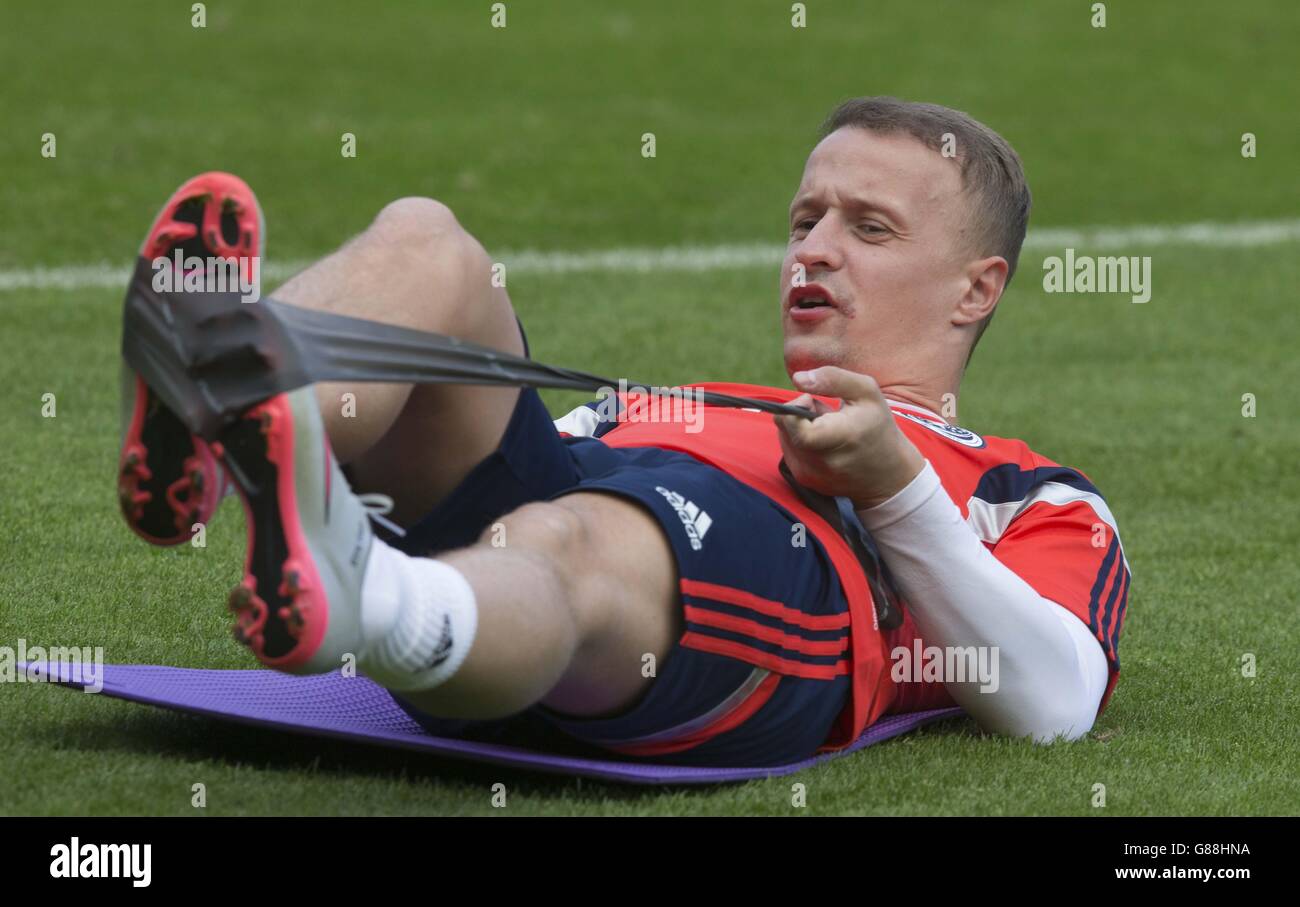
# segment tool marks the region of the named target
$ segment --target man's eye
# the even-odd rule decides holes
[[[877,223],[869,222],[861,225],[860,228],[863,232],[875,235],[882,235],[889,232],[885,227]]]
[[[795,223],[792,232],[809,232],[816,224],[816,220],[812,219],[804,219]]]

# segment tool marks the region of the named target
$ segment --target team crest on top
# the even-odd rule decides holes
[[[901,410],[893,410],[894,414],[906,418],[954,441],[965,446],[976,448],[983,448],[986,443],[982,438],[970,430],[933,421],[924,418]]]

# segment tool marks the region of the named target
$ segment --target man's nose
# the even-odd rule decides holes
[[[798,245],[795,255],[795,261],[803,266],[807,273],[814,273],[819,270],[836,270],[842,265],[842,257],[839,231],[833,216],[827,215],[820,219]]]

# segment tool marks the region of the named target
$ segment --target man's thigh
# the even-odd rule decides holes
[[[630,534],[609,525],[597,551],[585,559],[589,570],[602,576],[603,594],[626,603],[610,612],[630,629],[610,650],[610,661],[593,661],[588,684],[634,667],[651,675],[640,699],[618,714],[597,719],[565,714],[561,703],[549,696],[536,711],[574,737],[626,755],[697,764],[770,766],[814,755],[847,702],[851,669],[848,605],[831,562],[822,547],[779,505],[718,469],[677,452],[648,448],[611,450],[598,441],[583,440],[571,446],[583,478],[569,498],[590,498],[592,492],[623,498],[644,517]],[[662,577],[671,576],[671,588],[662,587]],[[638,591],[651,583],[651,598]]]
[[[460,225],[447,207],[430,199],[409,198],[387,205],[367,230],[278,289],[275,298],[297,305],[456,337],[516,355],[526,354],[526,345],[505,288],[493,282],[493,263],[481,244]],[[422,385],[325,383],[316,386],[317,395],[335,454],[346,464],[358,491],[385,493],[394,499],[394,519],[402,523],[427,511],[498,445],[520,394],[516,388],[449,384]]]
[[[405,524],[426,512],[458,486],[474,467],[499,446],[521,394],[518,388],[456,384],[416,384],[393,424],[371,448],[350,464],[359,490],[388,494],[395,501],[394,519]],[[492,287],[485,276],[483,282],[460,287],[464,307],[480,309],[480,317],[470,327],[438,326],[437,331],[516,355],[527,355],[527,343],[504,288]],[[485,253],[481,258],[485,275],[489,272]]]
[[[683,631],[675,558],[669,541],[656,515],[631,499],[603,492],[577,492],[554,499],[547,506],[561,508],[576,516],[582,528],[571,549],[559,555],[582,642],[563,678],[541,702],[544,706],[571,716],[596,717],[619,714],[634,706],[654,681],[653,664],[664,661]],[[506,544],[519,544],[518,539],[507,539]]]

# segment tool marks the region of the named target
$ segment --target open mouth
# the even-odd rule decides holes
[[[829,292],[819,285],[810,284],[806,286],[794,288],[791,292],[789,306],[792,311],[810,312],[820,309],[835,309],[835,304]]]

